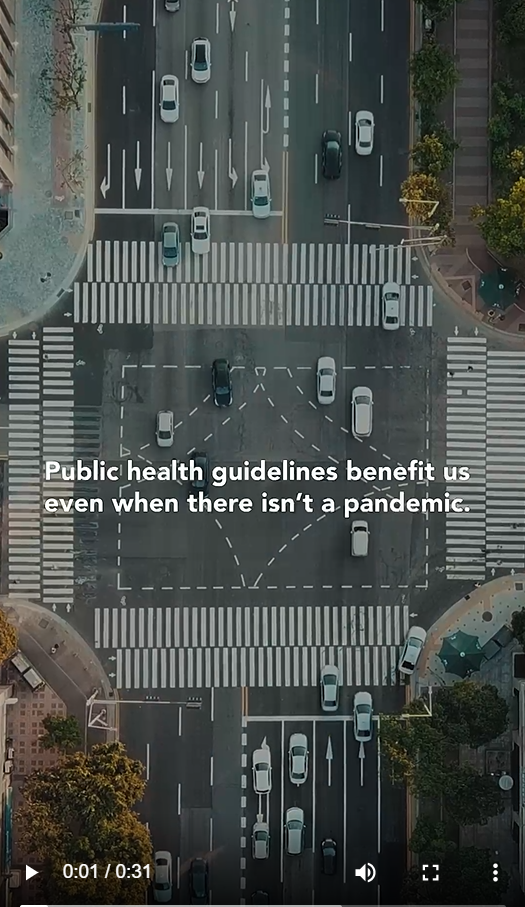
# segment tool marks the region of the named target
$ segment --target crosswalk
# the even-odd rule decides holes
[[[412,284],[412,251],[409,246],[309,243],[290,243],[212,242],[207,255],[193,255],[189,241],[183,244],[180,266],[166,269],[162,262],[162,242],[107,240],[89,244],[87,252],[87,283],[211,283],[234,284],[241,283],[335,285],[381,285],[390,280],[402,285]]]
[[[129,324],[271,327],[276,326],[333,327],[378,327],[381,323],[381,285],[341,285],[218,283],[137,283],[78,283],[74,284],[73,311],[75,323],[108,324]],[[402,285],[400,289],[400,323],[402,327],[431,327],[433,320],[433,290],[431,286]]]
[[[525,351],[488,350],[486,338],[471,338],[450,338],[448,342],[447,369],[447,466],[468,466],[471,477],[468,482],[447,485],[447,490],[452,494],[462,496],[470,512],[448,515],[446,521],[447,577],[484,581],[487,569],[523,569],[525,565]]]
[[[380,686],[394,684],[399,648],[410,625],[409,606],[290,606],[239,606],[204,608],[95,608],[95,648],[114,652],[114,681],[117,688],[268,686],[310,686],[317,685],[321,664],[334,663],[340,667],[342,683],[352,686],[362,684]]]

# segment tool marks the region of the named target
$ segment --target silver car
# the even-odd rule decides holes
[[[373,114],[369,111],[360,111],[356,113],[355,126],[355,149],[357,154],[363,156],[369,156],[373,151],[375,123]]]
[[[292,807],[287,810],[285,820],[286,850],[289,855],[298,855],[302,853],[304,846],[304,811],[298,807]]]
[[[153,892],[154,900],[159,903],[169,903],[172,898],[172,857],[170,852],[166,851],[159,851],[155,853],[154,860],[155,867],[154,874]]]
[[[398,284],[394,282],[388,282],[383,286],[382,295],[382,325],[385,330],[397,330],[400,325],[400,288]]]
[[[209,81],[211,76],[211,45],[209,39],[205,38],[197,38],[192,42],[191,53],[191,61],[190,63],[192,80],[197,83],[205,83]]]
[[[325,665],[321,670],[320,678],[321,700],[321,706],[323,711],[328,712],[333,712],[337,711],[339,704],[339,696],[340,674],[338,667],[334,665]]]
[[[190,231],[191,235],[191,246],[193,254],[206,254],[210,252],[210,213],[208,208],[204,207],[197,207],[192,210]]]
[[[352,412],[352,433],[356,439],[367,438],[372,434],[373,415],[373,397],[372,392],[368,387],[361,386],[353,389],[352,394],[351,406]]]
[[[336,387],[336,373],[335,360],[331,357],[326,356],[318,358],[317,367],[317,399],[319,404],[324,405],[333,403],[335,399]]]
[[[415,669],[425,643],[427,634],[422,627],[414,626],[409,629],[398,663],[398,671],[402,674],[407,675],[411,675]]]
[[[170,447],[173,445],[174,435],[174,425],[173,412],[169,411],[160,411],[157,413],[156,424],[156,437],[158,446],[162,448]]]
[[[252,755],[252,765],[253,785],[255,793],[264,795],[270,793],[272,786],[272,773],[270,749],[267,746],[254,751]]]
[[[368,742],[372,739],[373,729],[373,706],[371,694],[367,691],[358,691],[354,696],[353,719],[354,717],[354,736],[357,742]]]
[[[172,75],[166,75],[162,77],[160,85],[160,116],[162,121],[166,123],[174,123],[178,121],[180,113],[179,106],[179,83],[178,78]]]
[[[264,219],[269,217],[271,212],[271,199],[269,175],[264,169],[253,171],[251,181],[251,200],[253,216],[257,219]]]
[[[163,225],[162,234],[162,259],[164,267],[173,267],[179,265],[180,261],[180,232],[178,224],[174,222],[168,222]]]
[[[306,735],[302,733],[295,733],[290,736],[289,743],[289,775],[291,783],[300,786],[307,780],[308,772],[308,743]]]
[[[269,846],[270,840],[269,827],[268,823],[258,821],[253,825],[252,832],[252,854],[254,859],[267,859],[269,855]]]

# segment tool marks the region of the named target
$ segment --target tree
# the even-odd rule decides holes
[[[439,881],[430,884],[422,881],[420,871],[416,869],[411,870],[405,877],[402,895],[402,902],[415,905],[422,904],[484,904],[488,905],[501,904],[508,887],[509,877],[500,867],[498,883],[493,881],[492,865],[496,857],[488,850],[483,850],[472,847],[456,850],[444,856],[440,861]]]
[[[47,64],[40,74],[39,90],[41,99],[51,113],[55,114],[60,111],[66,113],[72,110],[81,111],[80,99],[86,82],[86,64],[74,46],[69,46],[55,51],[47,55]]]
[[[61,188],[69,188],[72,193],[76,195],[81,195],[85,184],[85,169],[86,165],[85,152],[86,149],[77,149],[70,158],[58,158],[57,163],[63,179],[61,184]]]
[[[56,26],[58,30],[69,43],[74,47],[74,41],[73,32],[81,27],[86,21],[91,10],[91,0],[41,0],[37,9],[37,14],[42,21]]]
[[[409,848],[413,853],[436,857],[440,857],[454,849],[455,846],[448,836],[445,823],[430,818],[420,814],[417,819],[415,827],[409,843]]]
[[[478,824],[493,816],[501,814],[504,810],[504,805],[498,785],[493,777],[479,774],[472,766],[466,764],[455,767],[454,771],[450,772],[447,781],[446,787],[443,791],[446,795],[444,805],[448,814],[457,824],[462,826]]]
[[[427,16],[436,20],[437,21],[443,21],[452,15],[456,2],[461,2],[461,0],[416,0],[424,8],[424,12]]]
[[[498,35],[503,42],[510,44],[521,41],[525,36],[525,5],[522,0],[515,0],[503,13],[499,18],[498,27]]]
[[[141,763],[128,757],[121,742],[94,746],[90,754],[79,752],[63,756],[55,766],[35,772],[26,779],[22,792],[24,799],[17,816],[21,846],[45,866],[43,886],[47,903],[99,903],[103,887],[105,903],[144,903],[147,880],[118,879],[98,880],[94,887],[93,880],[64,880],[61,867],[66,863],[78,864],[139,863],[143,866],[152,862],[152,847],[149,832],[131,807],[144,796],[145,784]]]
[[[437,129],[432,132],[424,135],[414,146],[411,153],[416,169],[431,176],[437,177],[445,170],[452,165],[455,151],[459,146],[449,131],[444,127]]]
[[[81,746],[82,738],[79,723],[75,716],[53,716],[49,714],[42,719],[42,723],[45,733],[39,737],[39,745],[44,749],[57,749],[63,753]]]
[[[525,608],[515,612],[512,614],[511,628],[514,636],[525,651]]]
[[[441,688],[434,698],[433,709],[433,725],[441,731],[450,740],[456,743],[476,747],[482,746],[504,733],[508,724],[508,707],[495,686],[464,679],[452,686]]]
[[[413,78],[413,91],[415,99],[421,104],[435,109],[457,85],[459,78],[453,57],[447,49],[433,41],[427,41],[412,57],[410,66]]]
[[[416,220],[424,226],[434,226],[437,234],[447,236],[447,242],[453,242],[452,217],[452,205],[450,193],[447,187],[434,176],[424,173],[413,172],[404,182],[401,187],[401,195],[408,216]],[[432,206],[429,202],[440,202],[433,213]]]
[[[4,611],[0,608],[0,664],[16,653],[18,645],[18,637],[16,629],[10,624]]]
[[[512,186],[507,196],[498,198],[486,207],[476,206],[471,210],[471,218],[479,222],[479,229],[488,246],[494,251],[506,258],[510,258],[523,254],[525,250],[525,177],[520,177]]]

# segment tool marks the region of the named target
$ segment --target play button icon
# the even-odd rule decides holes
[[[25,870],[25,877],[26,881],[32,878],[38,874],[39,874],[39,872],[28,865],[26,865]]]

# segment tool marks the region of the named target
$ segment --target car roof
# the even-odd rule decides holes
[[[358,705],[362,705],[366,704],[372,706],[372,698],[371,694],[367,691],[357,691],[354,696],[354,706]]]

